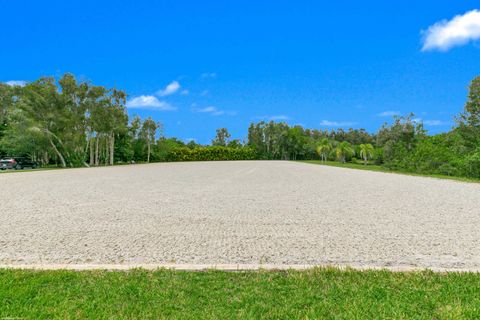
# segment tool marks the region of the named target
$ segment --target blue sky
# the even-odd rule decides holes
[[[59,76],[68,71],[97,85],[114,86],[126,90],[130,97],[128,113],[151,117],[163,123],[165,135],[207,143],[213,138],[216,128],[227,127],[235,138],[245,138],[249,122],[273,119],[314,128],[364,128],[373,132],[393,114],[406,114],[411,111],[425,121],[430,132],[441,132],[449,129],[453,123],[452,117],[463,109],[469,81],[480,73],[480,17],[478,1],[300,1],[127,1],[3,1],[0,10],[0,81],[31,81],[45,75]]]

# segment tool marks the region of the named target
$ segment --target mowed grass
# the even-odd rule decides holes
[[[466,182],[480,183],[480,179],[470,178],[465,177],[451,176],[436,174],[419,173],[411,172],[396,170],[390,170],[384,167],[378,165],[370,164],[366,165],[357,163],[343,163],[331,161],[323,162],[319,160],[301,160],[297,162],[313,164],[330,166],[337,167],[353,169],[373,171],[380,172],[400,174],[415,176],[430,177],[432,178],[445,179]]]
[[[43,319],[71,319],[75,318],[108,319],[321,319],[475,319],[480,317],[480,273],[391,272],[387,271],[363,271],[316,268],[304,271],[270,271],[228,272],[216,271],[194,272],[163,270],[153,271],[140,270],[124,271],[33,271],[0,269],[0,318]]]

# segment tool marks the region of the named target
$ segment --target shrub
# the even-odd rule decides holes
[[[237,160],[253,160],[258,159],[256,152],[252,148],[248,147],[236,148],[220,146],[207,146],[203,147],[197,147],[192,149],[185,147],[172,148],[167,155],[166,160],[171,162],[180,161],[214,161]]]
[[[465,158],[462,164],[463,172],[465,176],[475,178],[480,178],[480,149],[477,149],[476,153],[471,154]]]

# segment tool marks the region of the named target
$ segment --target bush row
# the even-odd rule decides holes
[[[179,147],[171,149],[166,156],[166,160],[171,162],[178,161],[213,161],[236,160],[253,160],[258,159],[256,152],[251,148],[247,147],[235,148],[219,146],[206,146],[204,147],[198,147],[191,149],[187,147]]]

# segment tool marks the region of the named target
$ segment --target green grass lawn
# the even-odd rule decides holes
[[[127,271],[46,271],[0,270],[0,318],[43,319],[66,319],[79,318],[102,319],[160,319],[164,318],[189,319],[397,319],[478,319],[480,315],[480,273],[474,273],[393,272],[385,271],[360,271],[317,268],[305,271],[194,272],[162,270],[154,271],[137,270]]]
[[[370,164],[366,165],[357,163],[343,163],[331,161],[323,162],[319,160],[301,160],[300,162],[312,164],[323,165],[345,168],[373,171],[391,173],[401,174],[415,176],[431,177],[433,178],[446,179],[459,181],[479,183],[480,179],[469,178],[463,177],[450,176],[437,174],[415,173],[403,171],[395,170],[390,170],[384,167],[377,165]]]

